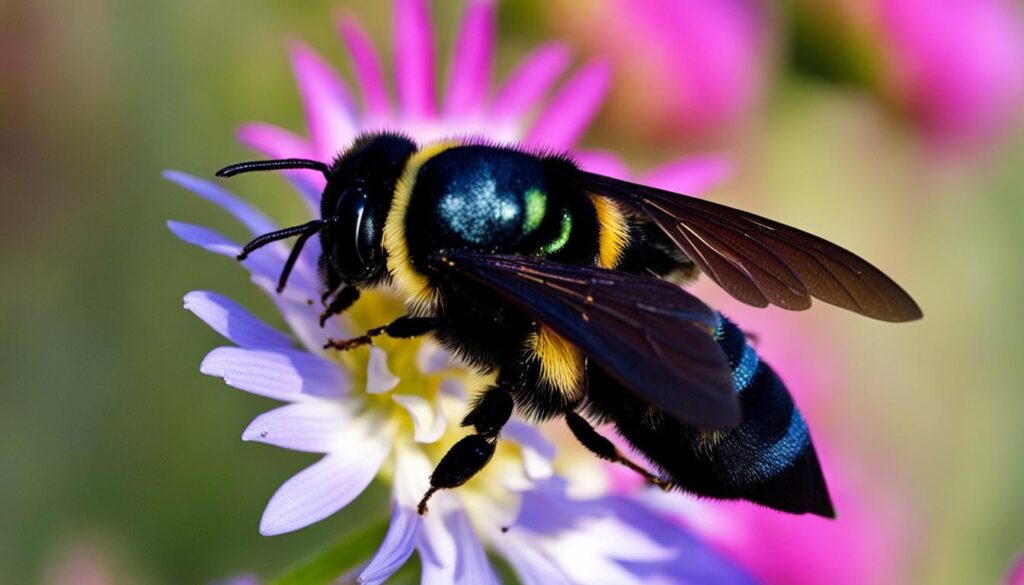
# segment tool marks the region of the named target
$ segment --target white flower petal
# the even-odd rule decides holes
[[[260,533],[264,535],[274,535],[297,530],[326,518],[345,506],[361,494],[375,477],[390,449],[390,442],[384,437],[370,434],[361,424],[349,429],[346,435],[347,447],[330,454],[286,481],[273,496],[265,509],[260,525]]]
[[[522,453],[525,473],[529,479],[534,480],[546,479],[552,476],[554,471],[552,462],[556,454],[556,447],[541,432],[537,427],[517,420],[510,420],[503,429],[503,436],[510,438],[520,445]]]
[[[222,347],[213,350],[205,357],[199,369],[204,374],[222,377],[228,385],[256,394],[284,401],[300,401],[312,398],[339,398],[348,392],[350,385],[348,374],[336,364],[305,352],[284,350],[272,351],[251,350],[233,347]]]
[[[437,409],[421,396],[406,394],[392,394],[393,400],[405,409],[409,414],[414,426],[414,440],[419,443],[429,444],[438,440],[444,433],[446,426],[446,421],[442,410]]]
[[[336,401],[317,401],[289,404],[265,413],[253,420],[243,433],[243,440],[261,442],[292,450],[322,453],[330,453],[344,446],[346,429],[352,423],[352,413]]]
[[[395,502],[392,506],[392,516],[388,531],[380,547],[374,557],[358,577],[358,583],[362,585],[378,585],[383,583],[393,575],[408,560],[415,548],[422,522],[422,517],[412,508],[407,508]]]
[[[194,314],[218,333],[241,347],[254,348],[288,349],[293,347],[293,343],[288,336],[267,324],[230,299],[216,293],[201,291],[192,291],[184,297],[184,308]]]
[[[367,368],[367,375],[366,392],[370,394],[380,394],[385,393],[393,389],[399,383],[400,379],[391,372],[387,363],[387,356],[385,352],[379,348],[375,347],[370,347],[370,356]]]

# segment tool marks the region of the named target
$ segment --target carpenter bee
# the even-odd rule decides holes
[[[919,319],[923,314],[910,296],[882,272],[852,253],[806,232],[727,206],[583,171],[567,156],[544,154],[464,138],[419,145],[404,135],[385,132],[362,136],[331,163],[301,159],[245,162],[221,169],[220,177],[261,170],[312,169],[326,176],[319,219],[255,238],[242,249],[239,260],[271,241],[298,237],[278,282],[281,291],[305,241],[318,234],[323,248],[318,267],[325,288],[323,320],[356,303],[361,289],[390,286],[404,299],[409,314],[348,341],[329,340],[328,346],[341,350],[367,344],[380,334],[401,339],[430,334],[469,365],[496,374],[496,381],[479,395],[461,424],[476,431],[457,442],[438,463],[418,510],[422,515],[433,492],[461,485],[489,462],[501,430],[514,410],[538,422],[561,416],[581,443],[597,456],[628,466],[659,486],[714,498],[743,499],[783,511],[834,517],[834,511],[807,426],[780,378],[756,353],[737,326],[679,286],[701,272],[745,304],[807,310],[813,297],[876,319],[895,322]],[[652,472],[631,460],[591,425],[609,423],[656,469]]]

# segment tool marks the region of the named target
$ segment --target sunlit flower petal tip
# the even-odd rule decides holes
[[[524,583],[623,583],[699,581],[717,583],[745,582],[748,578],[680,528],[625,497],[593,494],[582,500],[566,496],[566,486],[604,473],[598,462],[574,466],[568,474],[556,475],[555,455],[559,449],[534,426],[510,420],[493,460],[479,475],[458,490],[438,493],[424,517],[415,512],[434,464],[464,433],[455,423],[465,414],[468,394],[486,383],[453,361],[452,356],[427,340],[384,340],[376,347],[344,353],[323,350],[324,340],[350,337],[398,314],[398,302],[380,293],[367,293],[344,317],[319,324],[321,290],[315,269],[320,247],[314,238],[306,245],[283,294],[274,287],[289,250],[279,242],[250,255],[242,265],[277,307],[289,331],[280,331],[220,294],[198,291],[185,295],[184,306],[231,343],[208,353],[199,369],[235,388],[286,403],[252,420],[242,439],[324,456],[285,482],[270,499],[258,528],[263,535],[274,535],[296,530],[326,518],[353,501],[376,477],[392,484],[392,520],[379,550],[357,577],[360,583],[382,583],[418,551],[425,583],[497,583],[484,549],[503,555]],[[423,0],[395,0],[395,99],[387,91],[379,59],[358,22],[351,16],[342,17],[338,30],[351,56],[359,92],[349,88],[323,59],[302,43],[292,42],[291,56],[308,125],[307,138],[268,124],[248,124],[239,132],[243,142],[271,157],[306,157],[329,160],[361,132],[381,128],[401,129],[421,142],[445,135],[478,134],[497,140],[520,140],[545,148],[571,149],[595,114],[609,82],[607,68],[600,62],[584,65],[553,90],[570,65],[567,51],[559,45],[543,45],[524,59],[495,93],[490,88],[494,0],[469,0],[448,73],[448,87],[438,103],[434,85],[434,56],[428,6]],[[219,185],[178,172],[167,172],[164,177],[224,209],[254,235],[275,230],[274,222]],[[669,163],[648,175],[658,185],[691,193],[708,186],[729,171],[727,162],[714,156]],[[186,242],[233,259],[241,249],[238,242],[205,227],[171,221],[168,228]],[[302,171],[288,174],[312,213],[317,210],[324,177]],[[626,166],[609,152],[576,152],[582,164],[596,171],[624,175]]]

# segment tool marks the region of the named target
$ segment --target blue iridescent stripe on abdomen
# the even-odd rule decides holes
[[[719,324],[713,334],[727,356],[735,388],[740,398],[744,419],[740,426],[724,435],[715,447],[719,456],[728,460],[736,483],[759,483],[778,474],[794,463],[810,444],[809,432],[803,418],[781,380],[767,364],[761,362],[755,350],[748,344],[742,330],[720,314]]]

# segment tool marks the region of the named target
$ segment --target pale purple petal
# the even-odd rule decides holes
[[[539,47],[521,61],[509,76],[503,87],[496,96],[491,106],[490,117],[502,121],[511,119],[519,120],[536,107],[555,81],[566,69],[569,63],[570,55],[568,49],[563,44],[549,43]]]
[[[557,565],[544,555],[529,537],[525,537],[514,530],[493,539],[493,545],[512,566],[523,585],[573,585]]]
[[[422,518],[413,508],[406,508],[396,502],[392,503],[392,515],[388,531],[381,545],[376,554],[359,576],[357,581],[361,585],[380,585],[387,581],[397,570],[403,566],[415,549],[415,545],[420,533]]]
[[[579,70],[570,78],[546,107],[533,124],[527,136],[527,143],[539,147],[560,150],[569,150],[575,145],[587,128],[603,102],[610,80],[610,68],[605,61],[597,61],[589,64]]]
[[[432,33],[427,3],[423,0],[394,0],[395,25],[394,34],[396,88],[403,115],[408,118],[421,119],[431,118],[436,114],[434,66],[434,51]]]
[[[366,392],[370,394],[380,394],[388,392],[398,385],[400,379],[391,372],[387,363],[387,353],[376,347],[370,347],[370,356],[367,367],[367,373]]]
[[[218,254],[233,257],[237,256],[241,250],[241,246],[215,231],[211,229],[193,224],[169,220],[167,225],[171,232],[185,242]]]
[[[202,248],[211,252],[234,259],[241,250],[241,246],[215,231],[205,227],[187,223],[170,220],[166,223],[171,232],[185,242]],[[274,261],[270,254],[263,254],[251,256],[241,263],[254,275],[254,280],[258,277],[266,279],[273,278],[279,269],[281,263]]]
[[[441,409],[437,408],[421,396],[408,394],[393,394],[392,399],[408,412],[414,426],[414,440],[419,443],[428,444],[435,442],[443,435],[446,427],[446,417]]]
[[[318,462],[298,473],[282,485],[273,496],[265,509],[260,525],[260,533],[267,536],[285,533],[299,529],[324,519],[338,511],[360,495],[375,477],[390,450],[390,442],[382,437],[372,435],[364,428],[358,434],[353,432],[348,447],[327,455]]]
[[[368,36],[359,22],[353,15],[346,14],[338,21],[338,30],[351,55],[354,72],[356,78],[364,100],[365,116],[371,120],[378,120],[387,117],[391,108],[390,102],[378,56]]]
[[[472,527],[464,510],[451,493],[439,493],[432,499],[430,511],[424,520],[418,545],[422,567],[421,585],[485,585],[498,583],[496,576]]]
[[[329,319],[322,329],[318,324],[319,316],[323,309],[315,300],[319,295],[313,290],[300,290],[290,282],[283,294],[277,294],[273,289],[276,284],[276,276],[271,280],[257,282],[270,296],[292,331],[302,344],[310,353],[318,355],[324,354],[323,346],[328,339],[342,339],[350,337],[350,331],[344,328],[341,319]]]
[[[289,404],[262,414],[252,421],[244,431],[242,436],[243,440],[261,442],[292,450],[319,453],[330,453],[343,448],[352,448],[346,444],[346,431],[352,420],[352,413],[338,402],[332,401],[315,401]]]
[[[265,351],[228,347],[221,347],[213,350],[203,359],[200,369],[202,373],[223,378],[228,385],[259,395],[285,401],[300,401],[318,398],[337,398],[346,395],[350,387],[348,375],[339,365],[305,352],[280,350],[276,351]]]
[[[581,168],[587,171],[620,179],[629,179],[631,173],[623,160],[616,154],[610,151],[600,150],[580,150],[573,153],[573,157]]]
[[[163,177],[177,184],[222,208],[248,228],[253,235],[258,235],[277,230],[277,225],[264,214],[251,205],[215,183],[176,171],[168,170],[163,173]]]
[[[294,158],[315,159],[319,158],[313,147],[304,139],[288,131],[273,125],[260,123],[247,123],[240,128],[237,134],[240,142],[272,159]],[[321,194],[327,182],[321,172],[303,169],[282,171],[287,179],[299,190],[314,213],[318,212]]]
[[[467,396],[465,385],[462,381],[454,378],[446,378],[441,381],[440,394],[461,400],[465,400]]]
[[[494,40],[494,22],[495,0],[470,0],[467,5],[466,12],[458,37],[455,43],[449,73],[449,79],[444,111],[445,116],[452,118],[465,116],[474,113],[481,106],[489,88],[490,82]]]
[[[683,158],[658,167],[648,172],[642,180],[643,184],[679,193],[691,195],[698,195],[722,181],[732,174],[734,168],[728,158],[720,155],[704,155]]]
[[[552,462],[556,454],[556,448],[535,425],[527,424],[517,420],[510,420],[503,429],[503,435],[511,439],[520,445],[522,452],[524,467],[527,477],[532,480],[545,479],[551,477],[554,471]]]
[[[301,42],[294,41],[291,46],[291,55],[293,67],[305,110],[310,136],[320,160],[329,160],[350,143],[357,131],[352,115],[353,107],[347,91],[334,70],[310,48]]]
[[[268,325],[235,302],[219,294],[205,291],[193,291],[184,296],[184,308],[194,314],[217,332],[234,343],[245,348],[289,349],[293,347],[293,342],[287,335]]]

